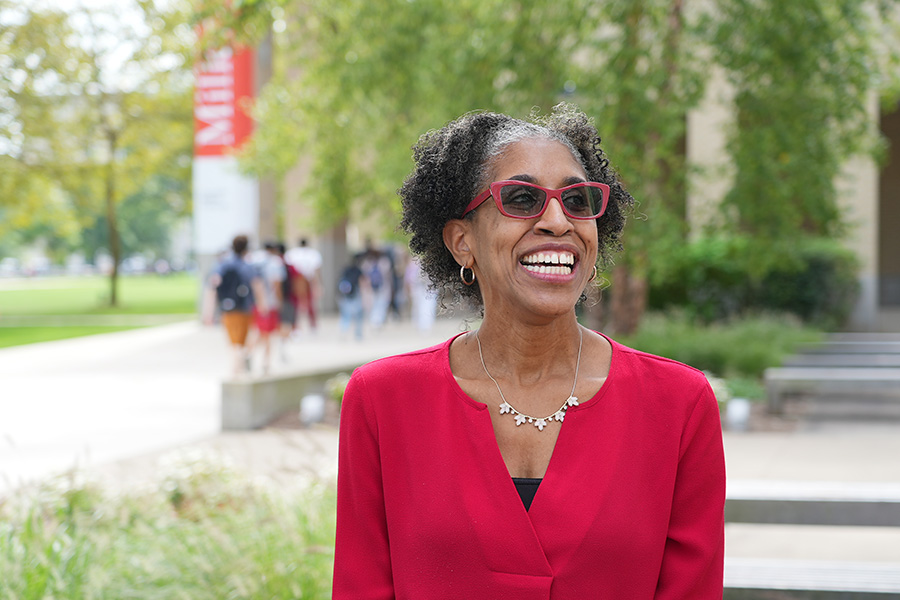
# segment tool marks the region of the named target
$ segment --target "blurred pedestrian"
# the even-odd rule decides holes
[[[397,250],[393,245],[388,245],[383,248],[383,255],[388,259],[389,265],[389,273],[391,284],[391,295],[389,303],[388,316],[392,316],[398,322],[404,320],[404,313],[406,298],[404,282],[405,264],[403,260],[402,251],[399,256]]]
[[[371,293],[371,305],[369,309],[369,321],[373,328],[380,329],[385,323],[393,294],[393,282],[391,262],[385,253],[369,243],[363,259],[362,269],[367,279]]]
[[[354,335],[357,340],[361,340],[363,336],[364,309],[363,304],[363,287],[368,286],[368,282],[360,266],[361,258],[356,255],[342,272],[338,282],[338,301],[340,313],[340,332],[342,337],[346,336],[350,330],[351,324],[354,325]]]
[[[271,335],[278,330],[280,321],[280,311],[283,301],[283,292],[282,283],[286,276],[284,264],[278,253],[278,242],[265,242],[265,250],[256,266],[259,271],[266,302],[266,310],[259,307],[254,308],[254,320],[258,333],[257,345],[262,347],[262,371],[265,375],[269,372],[271,364]]]
[[[248,370],[249,359],[247,341],[248,334],[252,321],[254,308],[258,303],[259,310],[267,310],[268,306],[261,279],[252,265],[248,264],[245,259],[248,247],[248,237],[239,234],[232,240],[232,252],[213,270],[208,279],[203,301],[202,316],[203,322],[209,326],[213,323],[216,307],[221,313],[221,320],[229,339],[232,351],[232,375],[237,376],[245,374]]]
[[[423,333],[431,330],[435,319],[437,304],[437,294],[430,286],[427,278],[421,270],[418,260],[410,259],[405,270],[404,281],[410,303],[412,320],[418,330]]]
[[[320,272],[323,260],[320,252],[314,248],[310,247],[306,238],[300,238],[298,247],[290,249],[285,253],[284,259],[287,264],[291,265],[304,277],[298,284],[298,313],[305,313],[308,317],[311,330],[315,333],[317,326],[317,313],[316,304],[321,292]],[[299,318],[296,325],[299,327]]]
[[[284,261],[285,251],[285,245],[280,242],[276,245],[278,257],[282,260],[285,278],[281,281],[282,300],[279,312],[280,332],[280,356],[283,362],[288,362],[287,343],[295,328],[297,317],[297,310],[301,291],[307,288],[305,279],[294,266]]]

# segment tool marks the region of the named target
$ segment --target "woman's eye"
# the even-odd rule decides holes
[[[526,187],[511,187],[511,189],[504,189],[503,198],[503,202],[504,206],[513,206],[520,208],[535,205],[539,200],[537,191]]]
[[[509,199],[509,202],[514,203],[520,204],[527,203],[531,203],[535,202],[535,198],[530,194],[525,193],[521,193],[515,195]]]
[[[564,194],[563,199],[565,206],[571,211],[585,212],[590,210],[590,202],[586,190],[570,190]]]

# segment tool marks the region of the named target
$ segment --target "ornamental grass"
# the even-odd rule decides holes
[[[291,493],[250,478],[218,463],[181,461],[155,484],[119,493],[71,474],[0,500],[0,599],[32,600],[157,599],[221,600],[291,598],[330,599],[334,536],[334,486],[315,484]]]

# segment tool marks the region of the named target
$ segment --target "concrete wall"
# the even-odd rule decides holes
[[[263,377],[244,381],[227,381],[222,383],[221,408],[221,430],[247,430],[263,427],[280,415],[290,411],[299,411],[301,399],[307,394],[322,393],[327,380],[342,372],[351,373],[356,365],[347,365],[346,367],[309,374],[283,375]]]
[[[692,170],[689,174],[686,209],[691,235],[698,238],[707,227],[716,225],[719,203],[732,185],[733,167],[726,149],[727,135],[734,119],[733,92],[721,68],[714,68],[705,96],[698,107],[688,113],[686,132],[686,157]]]
[[[860,262],[859,280],[860,284],[860,296],[851,316],[850,326],[854,329],[868,331],[877,329],[879,308],[878,289],[879,250],[878,246],[879,228],[879,169],[874,159],[869,156],[857,156],[848,160],[836,183],[839,196],[839,204],[851,229],[844,241],[847,247],[855,253]],[[878,119],[878,100],[876,94],[871,93],[868,103],[868,110],[874,126]]]

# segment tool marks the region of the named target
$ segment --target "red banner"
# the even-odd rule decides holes
[[[252,132],[253,124],[248,112],[254,97],[255,81],[255,52],[251,49],[242,49],[235,51],[228,48],[209,53],[206,61],[199,64],[195,71],[194,118],[195,122],[194,145],[194,156],[219,156],[229,154],[242,145]]]

